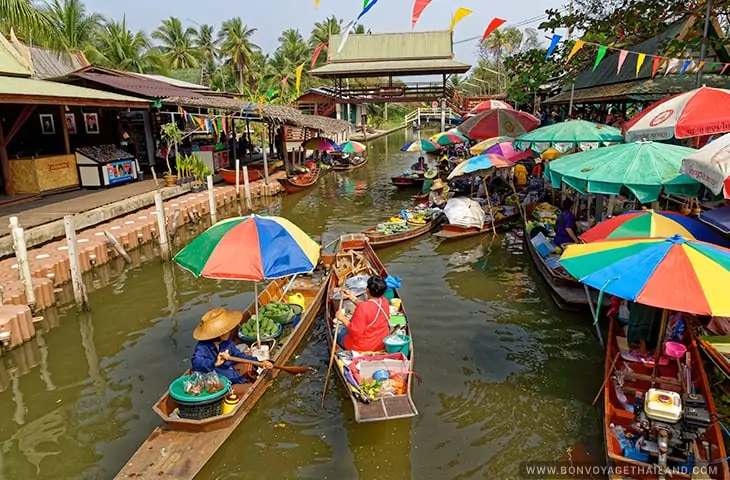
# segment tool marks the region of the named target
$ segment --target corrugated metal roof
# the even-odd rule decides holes
[[[187,89],[183,89],[163,82],[139,76],[126,75],[122,76],[118,75],[111,75],[82,71],[73,73],[69,76],[80,78],[116,89],[125,91],[133,94],[150,98],[184,97],[195,98],[205,97],[204,95]]]
[[[344,62],[390,60],[418,60],[440,58],[453,59],[451,32],[447,31],[431,31],[425,32],[389,33],[381,34],[351,34],[341,52],[337,52],[342,40],[342,35],[330,35],[329,44],[334,48],[329,48],[327,62]]]
[[[15,77],[3,77],[0,81],[0,103],[54,104],[71,105],[130,106],[144,107],[149,105],[149,100],[71,85],[36,79]]]
[[[19,54],[14,50],[12,46],[2,34],[0,34],[0,75],[9,75],[30,76],[32,72],[29,67],[24,62],[20,60]]]
[[[424,60],[398,60],[340,63],[329,63],[310,72],[312,76],[323,77],[334,77],[344,75],[348,75],[352,77],[362,77],[384,75],[423,75],[447,73],[464,73],[471,69],[470,65],[457,62],[451,59],[428,59]]]
[[[150,79],[169,84],[170,85],[181,88],[195,90],[209,90],[209,87],[202,85],[197,84],[161,75],[149,74],[135,74],[135,75]]]
[[[83,54],[66,54],[38,47],[29,47],[31,57],[36,77],[42,79],[66,75],[83,67],[89,66]]]

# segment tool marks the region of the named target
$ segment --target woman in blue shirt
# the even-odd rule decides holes
[[[231,356],[249,360],[258,361],[257,358],[247,355],[240,351],[235,343],[231,338],[231,334],[238,326],[242,318],[242,313],[228,310],[223,308],[215,308],[204,315],[201,322],[193,333],[193,337],[198,340],[191,361],[193,370],[202,373],[208,373],[215,370],[218,374],[230,379],[235,395],[242,396],[248,388],[245,384],[249,382],[253,372],[252,364],[237,363],[231,360]],[[268,361],[263,361],[264,368],[271,369],[274,365]]]
[[[562,211],[556,222],[556,234],[553,242],[558,246],[562,247],[567,244],[580,243],[576,233],[577,228],[575,215],[572,213],[573,201],[567,197],[563,202],[562,207]]]

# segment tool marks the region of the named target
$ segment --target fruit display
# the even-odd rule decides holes
[[[259,309],[259,317],[262,319],[267,318],[276,323],[285,323],[291,320],[295,316],[293,309],[289,305],[282,303],[273,301],[265,305]]]
[[[125,160],[134,159],[133,155],[113,145],[99,145],[101,146],[81,147],[76,149],[77,152],[100,163],[108,163]]]
[[[419,225],[427,224],[431,219],[431,213],[427,211],[421,211],[415,210],[413,211],[408,211],[407,213],[408,219],[408,223]]]
[[[410,230],[411,228],[404,221],[400,220],[399,222],[388,222],[377,225],[376,229],[377,233],[384,235],[390,235]]]
[[[271,337],[276,335],[281,332],[281,325],[275,322],[269,317],[261,317],[259,328],[260,337]],[[254,314],[248,321],[241,326],[240,330],[240,334],[249,338],[257,338],[256,321],[257,318]]]
[[[360,393],[363,397],[368,398],[372,401],[376,399],[376,395],[377,395],[381,388],[382,383],[374,380],[363,382],[360,385]]]

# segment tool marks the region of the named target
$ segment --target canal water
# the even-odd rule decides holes
[[[580,443],[602,458],[599,411],[589,406],[602,380],[602,355],[587,315],[567,314],[556,309],[533,270],[517,236],[508,233],[443,244],[428,236],[379,252],[391,275],[400,277],[417,350],[415,369],[424,381],[415,387],[415,401],[421,413],[416,419],[361,425],[354,422],[350,401],[338,383],[332,383],[323,409],[320,404],[328,354],[321,318],[299,348],[295,363],[316,366],[315,374],[293,377],[282,374],[199,476],[203,479],[407,479],[517,479],[520,461],[554,461]],[[214,305],[243,310],[253,299],[252,284],[198,279],[179,268],[151,260],[109,279],[89,296],[93,312],[79,315],[69,306],[47,314],[44,333],[36,340],[0,359],[0,479],[111,479],[159,422],[150,407],[188,365],[194,344],[191,334],[203,313]],[[368,165],[354,173],[328,173],[313,189],[272,202],[262,210],[291,219],[310,234],[322,235],[324,243],[375,224],[410,204],[408,192],[399,192],[390,186],[389,177],[405,170],[418,156],[398,149],[415,134],[403,131],[371,142]]]

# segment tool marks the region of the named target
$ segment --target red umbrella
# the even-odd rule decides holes
[[[469,111],[469,115],[476,115],[484,111],[495,109],[508,109],[513,110],[514,108],[506,102],[491,99],[481,102],[476,106]]]
[[[648,107],[624,125],[622,130],[627,142],[644,139],[649,140],[665,140],[673,138],[689,138],[726,132],[730,131],[730,90],[707,87],[702,87],[661,100]]]
[[[528,132],[537,128],[540,122],[537,118],[530,114],[522,111],[502,108],[502,109],[487,110],[464,121],[457,129],[471,139],[478,140],[486,139],[498,136],[508,136],[513,138]]]

